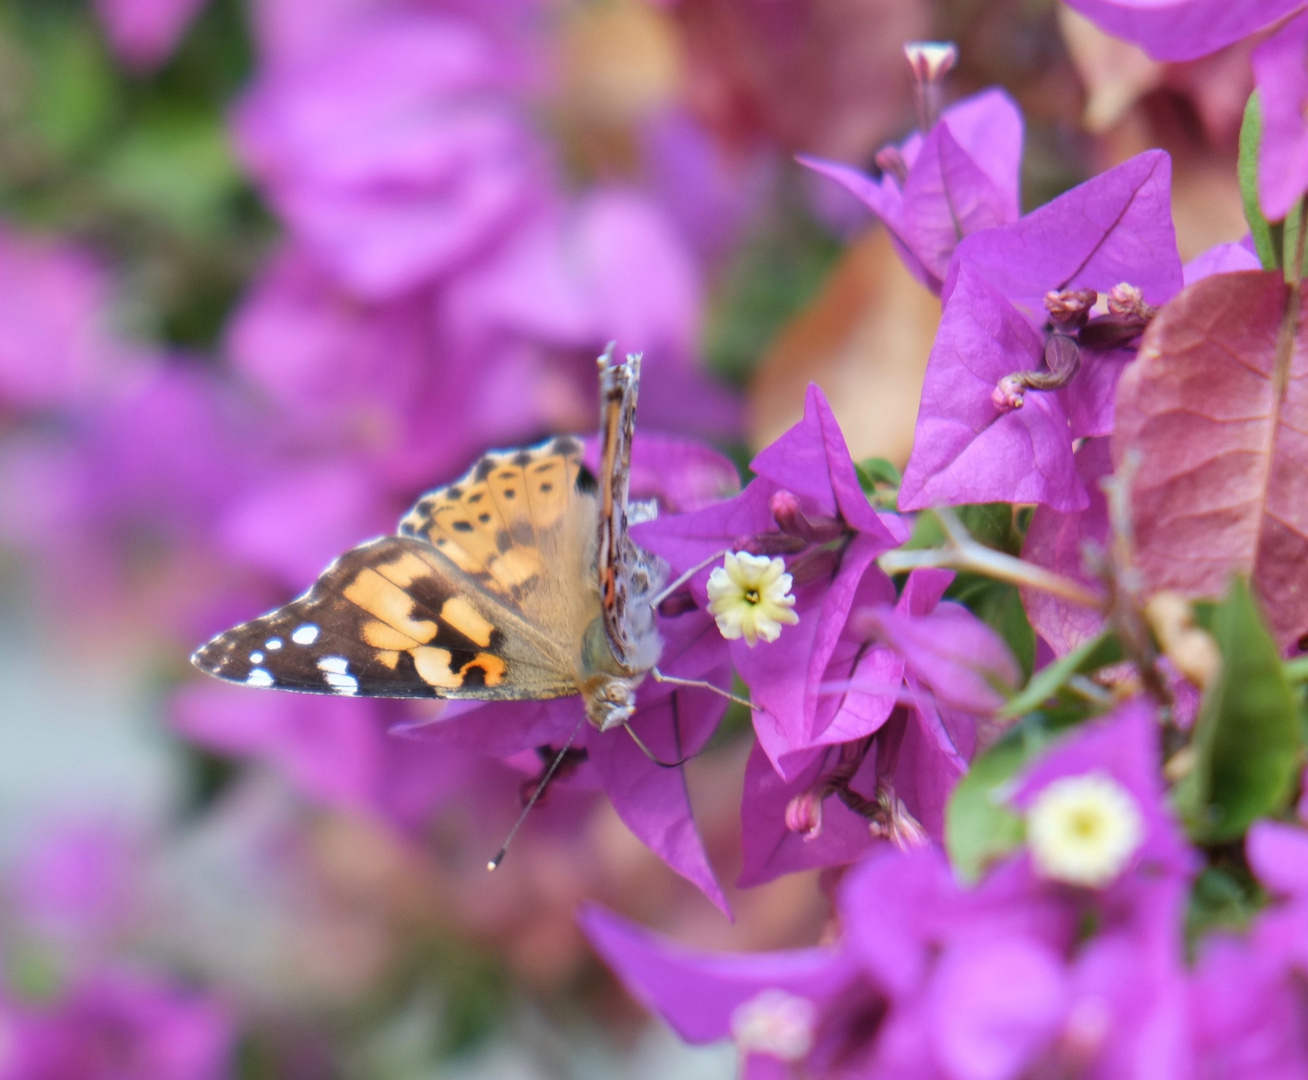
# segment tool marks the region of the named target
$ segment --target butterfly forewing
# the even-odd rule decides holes
[[[657,590],[662,570],[657,561],[634,545],[628,534],[630,462],[640,375],[641,355],[629,355],[625,363],[613,364],[608,351],[599,360],[601,404],[601,484],[598,529],[598,574],[602,596],[605,633],[614,656],[625,669],[635,672],[647,670],[657,659],[658,639],[649,598]]]
[[[576,693],[573,658],[520,613],[487,592],[424,540],[389,536],[351,550],[330,566],[304,596],[269,614],[228,631],[198,650],[192,659],[199,668],[220,678],[259,687],[362,696],[498,699],[540,699]]]

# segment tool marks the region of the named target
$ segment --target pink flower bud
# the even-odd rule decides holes
[[[806,841],[814,840],[821,834],[822,824],[822,803],[826,793],[821,789],[812,789],[790,800],[786,808],[784,819],[788,831],[801,834]]]

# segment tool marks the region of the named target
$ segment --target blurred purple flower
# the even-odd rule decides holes
[[[160,66],[171,56],[179,41],[208,0],[94,0],[94,9],[118,58],[128,66],[138,71],[149,71]]]
[[[550,181],[542,149],[524,125],[508,92],[516,80],[515,65],[475,23],[443,15],[399,12],[356,23],[348,33],[302,62],[265,71],[237,107],[233,122],[239,151],[272,204],[298,237],[352,292],[375,299],[393,296],[438,277],[503,233]]]
[[[433,811],[464,790],[470,756],[393,738],[388,729],[413,717],[402,703],[378,700],[343,700],[292,694],[253,694],[236,687],[207,683],[185,687],[170,701],[171,724],[186,737],[218,753],[239,758],[254,758],[272,764],[304,796],[322,804],[371,813],[400,829],[417,830],[429,821]]]
[[[1288,969],[1282,958],[1270,949],[1257,949],[1233,935],[1218,933],[1202,941],[1189,993],[1190,1030],[1194,1033],[1195,1055],[1202,1064],[1201,1076],[1235,1080],[1294,1080],[1308,1074],[1308,1040],[1304,1039],[1302,1015],[1302,976]]]
[[[640,130],[644,186],[677,223],[682,234],[702,258],[711,259],[727,254],[762,208],[779,172],[771,155],[760,148],[752,151],[725,148],[684,109],[674,109],[656,114]]]
[[[548,403],[560,397],[560,376],[572,373],[570,401],[589,400],[594,379],[593,358],[606,341],[616,338],[622,347],[646,354],[641,391],[641,424],[720,438],[739,427],[739,407],[733,396],[704,376],[697,366],[703,284],[693,254],[665,212],[640,193],[615,188],[594,190],[565,207],[548,206],[518,222],[515,232],[483,257],[464,267],[437,296],[437,319],[448,348],[457,358],[483,358],[505,353],[533,356],[538,393],[521,397]],[[558,407],[545,420],[560,423]]]
[[[228,1007],[213,998],[162,979],[133,972],[106,972],[77,984],[54,1003],[38,1005],[10,1001],[0,1005],[6,1033],[5,1055],[0,1060],[0,1080],[224,1080],[233,1075],[236,1037],[235,1022]]]
[[[1308,103],[1308,65],[1304,62],[1308,49],[1308,11],[1286,23],[1277,33],[1255,49],[1251,56],[1262,113],[1262,138],[1259,146],[1258,189],[1262,210],[1270,221],[1279,221],[1286,217],[1308,190],[1308,123],[1305,119],[1305,107]]]
[[[1012,225],[972,235],[960,244],[944,288],[945,310],[928,365],[912,454],[900,489],[900,508],[993,501],[1044,503],[1066,513],[1087,507],[1090,498],[1075,469],[1071,440],[1110,433],[1117,378],[1134,351],[1113,340],[1104,348],[1091,338],[1076,339],[1071,326],[1046,335],[1045,295],[1086,289],[1107,293],[1124,282],[1136,288],[1146,305],[1161,306],[1183,283],[1170,212],[1170,163],[1162,151],[1148,151],[1070,191]],[[1057,376],[1057,388],[1031,390],[1006,408],[995,402],[1005,379],[1020,373]],[[1144,328],[1143,318],[1127,327],[1126,344]],[[1065,370],[1047,367],[1054,346],[1053,355]]]
[[[637,997],[659,1012],[687,1039],[698,1043],[732,1036],[746,1058],[746,1075],[777,1077],[920,1077],[944,1080],[1011,1080],[1028,1074],[1150,1078],[1189,1076],[1189,1034],[1185,1023],[1186,985],[1179,923],[1186,883],[1176,878],[1130,894],[1126,908],[1115,908],[1110,898],[1054,886],[1029,874],[1018,856],[994,868],[976,889],[959,885],[938,849],[923,846],[909,851],[886,849],[850,871],[841,884],[838,907],[842,932],[834,949],[719,957],[668,944],[594,908],[581,917],[592,942]]]
[[[1287,1080],[1308,1073],[1308,1044],[1302,1025],[1302,988],[1308,962],[1308,835],[1301,827],[1263,820],[1250,827],[1244,849],[1250,869],[1272,897],[1271,904],[1257,915],[1247,935],[1216,933],[1201,943],[1191,990],[1190,1007],[1197,1051],[1210,1075],[1240,1080],[1266,1077]]]
[[[17,860],[6,872],[6,897],[24,932],[32,932],[73,953],[70,957],[79,967],[92,959],[103,946],[130,929],[132,919],[138,914],[144,851],[138,839],[124,826],[105,820],[72,820],[37,831]]]
[[[0,535],[23,549],[36,551],[41,584],[50,590],[53,609],[77,613],[75,629],[85,632],[99,617],[121,627],[139,618],[152,636],[173,631],[188,639],[207,627],[215,609],[239,598],[240,578],[219,559],[213,539],[218,516],[253,474],[267,444],[246,401],[218,376],[183,357],[155,363],[91,407],[70,412],[59,435],[39,432],[7,444],[0,455]]]
[[[1028,809],[1046,786],[1061,778],[1095,773],[1109,777],[1130,794],[1143,818],[1144,836],[1118,883],[1104,894],[1111,900],[1113,889],[1128,889],[1151,879],[1189,879],[1197,871],[1198,857],[1186,842],[1182,830],[1167,806],[1167,794],[1161,776],[1161,751],[1159,727],[1153,708],[1138,697],[1123,704],[1107,717],[1087,723],[1053,745],[1019,777],[1011,802],[1019,809]]]
[[[1262,270],[1262,266],[1254,249],[1251,236],[1247,235],[1243,240],[1217,245],[1186,263],[1183,268],[1184,285],[1188,286],[1211,275],[1252,270]]]
[[[933,292],[939,295],[956,245],[968,235],[1016,221],[1019,216],[1019,174],[1023,130],[1022,117],[1015,103],[1001,90],[988,90],[949,107],[926,137],[917,132],[898,148],[888,147],[877,156],[882,172],[875,180],[847,166],[801,155],[799,162],[839,183],[860,199],[886,225],[894,245],[909,271]]]
[[[1014,690],[1020,678],[1020,669],[1002,637],[961,605],[950,602],[919,603],[917,610],[902,601],[895,606],[861,610],[857,613],[877,637],[902,657],[908,672],[932,690],[937,701],[946,706],[978,715],[991,714],[1005,702],[1004,690]],[[932,599],[937,600],[953,576],[938,572],[940,577],[927,586]],[[925,578],[929,572],[914,571],[919,578]],[[905,596],[911,591],[906,585]]]
[[[1065,0],[1068,4],[1115,37],[1138,44],[1155,59],[1176,61],[1193,59],[1214,52],[1274,23],[1288,14],[1303,8],[1302,0],[1133,0]]]
[[[396,517],[395,508],[385,497],[376,473],[349,459],[270,467],[257,479],[252,480],[226,504],[214,527],[214,542],[235,563],[261,573],[288,588],[301,589],[342,552],[371,537],[393,532]]]
[[[458,362],[437,333],[429,294],[376,303],[359,302],[332,282],[303,249],[290,248],[274,258],[249,291],[227,327],[226,349],[235,367],[276,405],[276,432],[288,452],[350,456],[353,466],[367,467],[372,483],[405,499],[440,477],[453,475],[488,445],[536,433],[545,422],[538,394],[495,395],[493,403],[477,401],[486,382],[511,376],[493,355],[479,365]]]
[[[733,1038],[742,1056],[742,1080],[768,1080],[817,1075],[867,1075],[856,1072],[885,1012],[885,1002],[844,953],[834,949],[813,949],[745,955],[717,954],[693,951],[636,927],[593,904],[582,909],[578,919],[594,947],[616,971],[630,991],[650,1009],[662,1015],[684,1040],[698,1044]]]
[[[87,401],[90,395],[127,376],[134,365],[133,351],[112,337],[109,325],[110,288],[103,269],[86,251],[66,243],[21,234],[0,225],[0,419],[10,410],[29,410],[71,405]]]

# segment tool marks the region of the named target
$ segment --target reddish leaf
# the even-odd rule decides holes
[[[1112,458],[1119,465],[1130,450],[1140,451],[1141,463],[1131,498],[1140,565],[1151,588],[1172,588],[1194,596],[1222,595],[1233,573],[1251,578],[1282,648],[1308,633],[1308,338],[1302,290],[1295,296],[1277,272],[1247,272],[1209,277],[1185,289],[1162,310],[1145,335],[1137,361],[1128,367],[1119,385]]]

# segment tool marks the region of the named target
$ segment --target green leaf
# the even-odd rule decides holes
[[[1277,229],[1263,216],[1258,197],[1258,154],[1262,132],[1262,116],[1258,95],[1255,91],[1249,98],[1245,111],[1239,138],[1238,174],[1244,211],[1260,261],[1265,269],[1275,269],[1281,266],[1282,242]]]
[[[1193,745],[1196,759],[1193,770],[1175,790],[1176,804],[1193,838],[1202,842],[1222,842],[1238,839],[1256,818],[1276,814],[1286,806],[1301,762],[1301,737],[1295,698],[1274,641],[1263,622],[1247,583],[1237,577],[1214,616],[1213,633],[1222,655],[1222,666],[1207,690],[1195,726]]]
[[[860,483],[866,493],[871,494],[879,484],[898,488],[902,482],[902,475],[899,469],[889,460],[879,457],[870,457],[854,464]]]
[[[1121,661],[1123,656],[1120,644],[1113,634],[1105,632],[1047,665],[1034,675],[1024,689],[1008,701],[998,714],[1002,717],[1014,718],[1033,711],[1058,693],[1073,675],[1094,671]]]
[[[951,508],[972,537],[983,545],[1014,555],[1020,553],[1024,534],[1017,526],[1012,505],[1005,503],[959,505]],[[943,546],[948,539],[935,513],[925,512],[916,515],[912,534],[904,550],[918,550]]]
[[[34,86],[30,104],[33,129],[48,150],[63,162],[71,161],[88,153],[111,128],[121,103],[113,65],[105,52],[101,39],[87,18],[60,18],[24,43],[33,51]]]
[[[945,846],[956,873],[966,881],[977,881],[988,865],[1019,846],[1023,836],[1022,819],[1006,806],[1001,799],[1004,786],[1036,751],[1035,743],[1018,732],[1002,741],[973,761],[969,771],[959,782],[950,797],[945,813]]]
[[[107,156],[102,173],[107,191],[118,205],[147,217],[161,218],[181,233],[191,237],[213,235],[227,224],[227,207],[241,189],[243,180],[230,149],[222,116],[195,110],[150,116],[139,122]]]
[[[1206,933],[1218,929],[1241,931],[1246,929],[1263,900],[1260,888],[1248,872],[1210,866],[1205,868],[1194,882],[1187,907],[1185,926],[1187,942],[1193,945]]]

